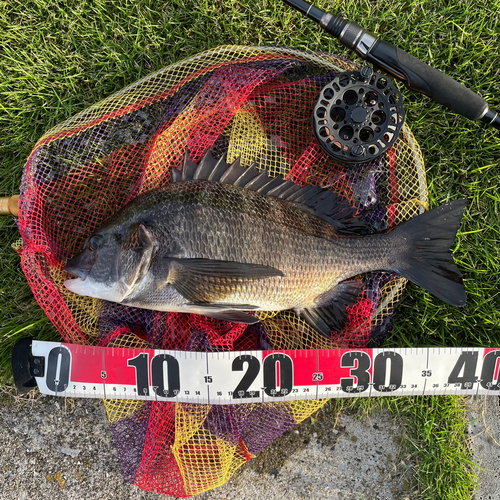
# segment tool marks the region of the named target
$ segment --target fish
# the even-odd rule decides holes
[[[171,182],[164,186],[141,194],[127,204],[87,238],[81,251],[66,263],[64,270],[74,277],[65,281],[64,286],[74,293],[144,309],[197,314],[221,320],[251,324],[258,322],[257,312],[291,310],[328,339],[334,331],[341,331],[348,317],[348,311],[362,296],[364,288],[357,276],[372,271],[385,271],[399,274],[450,305],[461,307],[467,302],[462,275],[454,261],[451,250],[466,207],[466,200],[456,200],[417,216],[393,228],[373,234],[365,234],[365,224],[347,200],[330,190],[310,185],[302,186],[278,176],[272,177],[254,165],[243,167],[238,159],[229,164],[224,157],[218,160],[209,151],[197,165],[187,153],[180,169],[172,167]]]

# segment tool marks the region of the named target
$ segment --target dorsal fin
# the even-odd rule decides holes
[[[186,153],[184,164],[182,170],[182,179],[183,181],[192,180],[196,171],[197,171],[198,165],[192,161],[190,157]]]
[[[266,171],[264,170],[263,170],[256,176],[251,179],[244,187],[251,190],[256,191],[263,186],[269,183],[270,179]]]
[[[241,166],[240,162],[240,158],[237,158],[226,170],[220,179],[220,182],[227,184],[236,185],[238,180],[248,169]]]
[[[212,156],[211,151],[207,151],[204,157],[200,162],[193,178],[197,180],[200,179],[208,179],[214,168],[217,165],[218,161]]]
[[[267,193],[269,196],[273,196],[278,197],[285,199],[289,199],[289,197],[297,191],[300,190],[300,186],[299,186],[290,180],[285,180],[285,181]]]
[[[236,186],[245,188],[252,180],[256,179],[259,175],[259,171],[255,168],[255,164],[252,164],[249,168],[245,168],[242,174],[237,178],[233,184]]]
[[[290,180],[285,180],[280,176],[270,177],[266,171],[259,171],[253,163],[250,167],[242,167],[238,157],[232,164],[228,164],[224,157],[218,160],[213,157],[209,150],[197,166],[186,151],[181,171],[172,167],[171,182],[198,180],[206,180],[233,185],[292,202],[299,208],[313,213],[333,225],[339,234],[355,234],[365,227],[364,223],[355,216],[356,210],[337,194],[327,189],[317,186],[308,185],[301,187]]]

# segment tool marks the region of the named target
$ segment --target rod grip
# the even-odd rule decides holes
[[[0,215],[11,215],[18,216],[19,195],[16,195],[8,197],[0,197]]]
[[[391,67],[404,75],[408,87],[427,95],[437,102],[445,106],[451,110],[471,120],[477,120],[483,117],[488,110],[488,104],[483,98],[455,80],[404,51],[386,42],[379,40],[371,49],[366,58],[391,73]]]

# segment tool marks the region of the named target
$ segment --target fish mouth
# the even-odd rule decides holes
[[[85,281],[89,274],[96,260],[96,255],[89,252],[83,251],[68,261],[64,267],[64,271],[84,281]]]
[[[85,281],[79,277],[77,278],[64,281],[64,287],[70,291],[78,295],[100,299],[107,300],[114,302],[120,302],[123,296],[116,289],[116,287],[106,285],[102,283],[95,282],[91,277]]]
[[[71,266],[67,265],[64,267],[64,271],[76,277],[81,279],[81,281],[85,281],[87,277],[89,274],[90,270],[86,270],[79,268],[75,268]],[[71,280],[66,280],[69,281],[73,281]]]

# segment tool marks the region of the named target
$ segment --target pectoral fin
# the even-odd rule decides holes
[[[300,317],[316,330],[329,339],[330,339],[332,330],[339,332],[342,330],[348,317],[348,313],[346,307],[354,305],[359,298],[364,288],[362,283],[358,281],[347,281],[340,284],[327,292],[317,300],[321,304],[325,304],[317,308],[301,309],[295,311]]]
[[[198,304],[212,304],[238,291],[245,282],[283,275],[281,271],[275,268],[263,265],[204,259],[167,259],[168,267],[168,275],[167,282],[171,283],[176,289],[181,294],[189,301]]]

